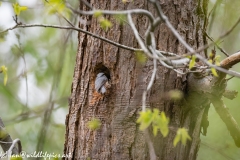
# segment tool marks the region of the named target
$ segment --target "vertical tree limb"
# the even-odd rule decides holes
[[[240,148],[240,128],[236,121],[230,113],[228,109],[224,104],[222,100],[218,98],[214,98],[212,99],[211,100],[211,101],[216,111],[219,115],[220,117],[226,125],[232,137],[233,138],[236,145],[236,146]]]

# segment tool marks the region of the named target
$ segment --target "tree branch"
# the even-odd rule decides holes
[[[240,129],[237,123],[230,113],[228,109],[224,104],[222,100],[222,99],[214,97],[211,101],[216,111],[220,117],[226,125],[231,135],[235,142],[236,146],[240,148]]]
[[[223,68],[228,69],[235,65],[236,64],[240,62],[240,52],[236,52],[238,53],[235,53],[221,61],[220,66]]]

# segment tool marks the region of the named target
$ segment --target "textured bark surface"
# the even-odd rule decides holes
[[[142,65],[137,62],[134,53],[114,46],[87,35],[83,33],[79,33],[79,46],[77,55],[72,88],[72,92],[69,103],[69,113],[66,119],[66,136],[64,154],[71,154],[73,159],[87,159],[87,158],[103,160],[112,159],[116,160],[121,159],[127,159],[142,160],[149,159],[148,148],[145,142],[145,138],[142,132],[138,128],[136,121],[139,111],[141,111],[141,103],[142,93],[146,88],[151,76],[153,67],[151,59],[146,64]],[[203,110],[201,107],[184,106],[183,103],[177,103],[161,99],[167,92],[173,89],[179,89],[184,92],[187,100],[187,78],[176,74],[175,72],[158,64],[158,72],[153,86],[147,97],[147,105],[152,108],[157,108],[165,112],[170,118],[171,131],[167,137],[163,138],[160,134],[155,137],[151,136],[158,159],[165,160],[177,160],[196,159],[200,141],[199,137]],[[173,25],[188,43],[195,49],[204,44],[204,40],[202,30],[204,27],[204,17],[203,2],[199,0],[161,0],[162,9]],[[106,32],[102,30],[96,18],[89,16],[81,16],[91,23],[88,25],[80,24],[80,27],[89,31],[125,45],[139,48],[139,47],[128,24],[120,26],[116,23],[113,17],[105,16],[115,25]],[[156,15],[156,11],[151,3],[145,0],[134,0],[133,2],[124,4],[119,0],[90,0],[95,9],[122,10],[137,8],[147,9]],[[157,49],[182,54],[186,53],[186,50],[172,34],[165,24],[161,24],[156,30]],[[107,68],[109,69],[111,80],[111,85],[106,95],[98,99],[95,97],[94,88],[94,82],[97,72]],[[186,147],[179,145],[173,148],[173,140],[176,134],[176,130],[181,127],[186,127],[193,140],[188,142]],[[148,21],[147,17],[136,15],[132,18],[142,38],[147,28]],[[99,118],[102,124],[100,129],[96,131],[92,131],[87,128],[87,122],[94,117]],[[87,10],[86,6],[80,5],[80,9]],[[93,98],[97,100],[93,102]]]

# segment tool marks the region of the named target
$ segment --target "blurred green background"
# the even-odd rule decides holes
[[[43,128],[47,129],[45,142],[42,150],[49,153],[62,154],[63,150],[65,135],[65,118],[68,111],[68,98],[70,95],[71,87],[78,41],[77,38],[78,33],[68,30],[62,30],[47,28],[32,27],[34,28],[16,29],[8,32],[5,36],[0,35],[0,66],[5,65],[8,69],[8,82],[6,86],[0,83],[0,116],[3,120],[6,126],[7,130],[13,138],[18,138],[21,140],[24,152],[31,153],[35,151],[37,144],[43,143],[43,140],[39,140],[39,136],[43,134]],[[76,17],[69,14],[48,14],[51,10],[51,6],[44,5],[43,1],[35,0],[21,0],[17,1],[1,2],[0,11],[0,31],[15,25],[13,18],[14,14],[12,3],[18,2],[22,6],[28,6],[28,10],[21,12],[18,20],[24,23],[54,24],[63,26],[70,25],[61,17],[64,16],[76,25],[77,23]],[[52,114],[49,121],[44,123],[44,118],[46,114],[52,107]],[[73,0],[68,2],[74,6],[78,6],[78,1]],[[3,82],[3,74],[0,74],[0,82]]]
[[[77,38],[77,32],[73,31],[34,27],[34,28],[17,29],[10,31],[5,35],[0,34],[0,66],[5,65],[8,69],[8,82],[6,86],[3,85],[3,74],[0,75],[0,117],[4,120],[7,130],[13,138],[17,138],[21,139],[23,149],[29,153],[34,152],[39,142],[39,135],[41,134],[44,116],[49,108],[53,107],[52,114],[49,124],[43,151],[50,153],[62,154],[65,135],[65,118],[68,111],[68,99],[70,93],[78,41]],[[236,160],[240,159],[240,151],[235,145],[225,125],[216,113],[212,106],[209,111],[209,115],[210,127],[209,125],[207,136],[201,136],[202,142],[198,154],[198,160]],[[209,23],[208,34],[215,39],[230,29],[240,16],[240,0],[227,1],[223,0],[209,0],[209,11],[213,11],[209,19]],[[50,24],[69,25],[61,16],[64,16],[76,25],[78,21],[76,16],[69,14],[64,15],[54,14],[49,14],[49,9],[40,0],[19,0],[19,5],[28,6],[28,10],[21,13],[19,20],[25,23],[33,23]],[[237,28],[222,41],[218,44],[228,53],[231,54],[237,52],[240,48],[239,42],[240,38],[240,24]],[[0,30],[14,26],[12,3],[17,1],[9,1],[7,2],[2,2],[0,8]],[[240,107],[238,106],[240,101],[240,95],[236,99],[232,100],[224,99],[225,103],[236,120],[240,125]],[[236,90],[240,91],[240,79],[234,78],[228,82],[228,89]],[[73,6],[78,6],[78,1],[74,0],[67,1]],[[217,54],[221,55],[221,59],[226,57],[216,48]],[[237,65],[232,69],[240,72],[240,65]]]
[[[236,147],[232,138],[225,125],[216,112],[213,106],[211,106],[209,112],[209,125],[208,129],[207,136],[201,136],[201,145],[198,154],[198,160],[240,160],[240,149]],[[209,5],[208,12],[213,11],[209,19],[208,34],[215,40],[220,36],[227,31],[237,22],[240,17],[240,11],[239,7],[240,5],[240,1],[238,0],[227,1],[223,0],[210,0]],[[226,51],[230,55],[240,50],[240,23],[232,32],[219,43],[220,47]],[[229,109],[230,112],[237,122],[240,124],[240,94],[235,99],[231,100],[224,98],[224,102]],[[232,90],[236,90],[240,92],[240,78],[233,78],[228,82],[227,89]],[[240,64],[238,64],[231,69],[240,72]],[[216,48],[217,54],[221,55],[221,59],[227,57],[223,54]],[[210,52],[213,47],[212,47],[207,51]],[[230,76],[227,77],[230,78]]]

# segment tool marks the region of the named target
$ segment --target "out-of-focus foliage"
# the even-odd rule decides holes
[[[43,151],[50,153],[62,154],[63,152],[65,129],[65,118],[68,111],[68,99],[70,93],[77,48],[77,33],[70,30],[60,30],[48,28],[28,28],[16,29],[0,35],[1,39],[0,44],[0,66],[5,65],[7,68],[8,81],[6,86],[3,85],[6,80],[2,74],[0,74],[0,99],[1,107],[0,116],[4,121],[7,131],[13,139],[18,138],[22,141],[23,151],[29,153],[35,152],[37,143],[38,143],[39,131],[41,127],[45,111],[52,104],[54,106],[49,125]],[[45,1],[33,0],[10,0],[1,2],[0,11],[0,29],[1,31],[7,28],[13,27],[15,23],[12,17],[16,14],[16,7],[26,6],[28,9],[18,15],[18,21],[31,24],[34,23],[44,24],[69,25],[63,18],[64,14],[59,15],[57,11],[53,14],[48,14],[49,8],[46,6]],[[77,16],[67,13],[69,22],[70,20],[75,26],[77,22]],[[79,2],[72,0],[67,0],[71,5],[77,7]],[[13,8],[13,4],[18,5]],[[60,7],[56,9],[62,9]]]
[[[28,9],[29,8],[25,6],[21,6],[17,3],[12,4],[13,6],[14,12],[17,16],[20,15],[21,11],[24,11]]]
[[[191,58],[189,65],[189,69],[193,68],[195,64],[196,60],[195,62],[196,58],[197,57],[193,55]]]
[[[173,145],[175,146],[179,143],[177,142],[181,142],[185,147],[187,140],[191,140],[191,139],[186,129],[184,128],[179,128],[177,132],[177,134],[174,139]]]
[[[228,131],[225,125],[222,121],[219,116],[216,112],[213,106],[211,106],[209,112],[208,118],[210,123],[207,132],[207,136],[201,136],[201,145],[198,154],[197,160],[236,160],[240,159],[240,155],[239,148],[236,147],[233,140]],[[239,0],[228,1],[220,0],[209,0],[209,12],[216,6],[209,18],[208,34],[216,40],[218,37],[230,29],[239,18],[240,12],[239,8],[240,4]],[[222,42],[218,43],[228,54],[232,54],[240,50],[239,42],[240,40],[240,23]],[[230,112],[238,123],[240,125],[240,115],[239,117],[240,109],[239,105],[240,99],[239,93],[236,99],[230,100],[224,98],[224,102],[229,109]],[[234,78],[229,80],[227,88],[231,90],[238,90],[240,93],[240,79]],[[221,59],[227,57],[216,48],[217,55],[221,55]],[[234,70],[240,72],[240,66],[239,64],[231,68]],[[210,53],[212,48],[207,51]]]
[[[94,118],[88,122],[88,128],[92,130],[96,130],[100,128],[101,124],[101,121],[99,120],[100,119]]]
[[[153,132],[154,136],[156,136],[159,130],[165,138],[168,135],[169,131],[168,125],[169,121],[169,120],[168,116],[167,118],[164,112],[159,113],[159,110],[154,108],[152,112],[150,109],[145,110],[147,111],[141,111],[140,114],[139,118],[137,119],[137,123],[141,124],[140,125],[139,129],[142,130],[144,130],[150,126],[150,124],[152,124]]]
[[[3,65],[2,67],[1,65],[0,72],[1,73],[3,73],[4,77],[4,79],[3,84],[6,85],[7,83],[8,76],[7,73],[7,67]]]

